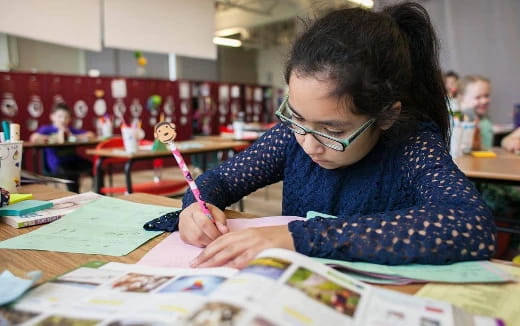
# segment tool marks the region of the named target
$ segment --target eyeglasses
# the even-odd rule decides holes
[[[306,127],[292,120],[292,113],[288,103],[288,97],[285,97],[275,114],[280,120],[284,124],[295,133],[302,135],[311,134],[318,142],[327,147],[337,151],[343,151],[366,130],[371,127],[376,120],[377,119],[373,118],[364,123],[361,127],[356,130],[346,139],[340,139]]]

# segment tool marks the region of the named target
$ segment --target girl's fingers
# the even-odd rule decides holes
[[[241,238],[240,233],[230,233],[229,236],[224,236],[213,242],[196,257],[190,264],[191,267],[201,267],[220,266],[226,263],[230,260],[238,255],[242,251],[247,249],[242,245],[244,242]]]

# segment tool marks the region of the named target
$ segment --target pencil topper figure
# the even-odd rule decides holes
[[[156,125],[155,124],[154,133],[154,137],[157,139],[162,143],[168,143],[173,142],[173,141],[176,137],[177,133],[176,132],[176,127],[174,123],[168,122],[161,122]]]

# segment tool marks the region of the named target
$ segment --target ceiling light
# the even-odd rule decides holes
[[[236,47],[240,47],[242,44],[241,40],[228,38],[220,37],[214,37],[213,39],[213,43],[219,45],[223,46]]]
[[[349,0],[350,2],[363,6],[367,8],[371,8],[375,5],[374,4],[373,0]]]
[[[214,35],[218,37],[224,37],[236,34],[238,34],[242,35],[247,34],[247,30],[245,28],[241,27],[233,27],[229,28],[222,29],[215,31]]]

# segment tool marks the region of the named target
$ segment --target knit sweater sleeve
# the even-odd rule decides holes
[[[445,264],[456,261],[486,259],[491,258],[495,250],[495,226],[490,212],[471,183],[454,164],[443,144],[438,133],[427,132],[412,138],[403,150],[400,160],[400,174],[404,181],[404,186],[412,188],[410,192],[414,198],[414,206],[392,211],[379,212],[367,215],[340,216],[336,219],[326,219],[320,218],[304,221],[293,221],[288,225],[297,251],[310,256],[355,261],[363,260],[375,263],[388,264],[422,263],[427,264]]]
[[[263,187],[282,180],[284,167],[285,155],[285,149],[292,134],[288,129],[279,124],[262,135],[254,144],[213,169],[208,171],[197,178],[196,182],[201,192],[203,200],[216,206],[222,209],[236,202],[245,196]],[[192,193],[188,190],[183,199],[183,208],[189,205],[195,201]]]

